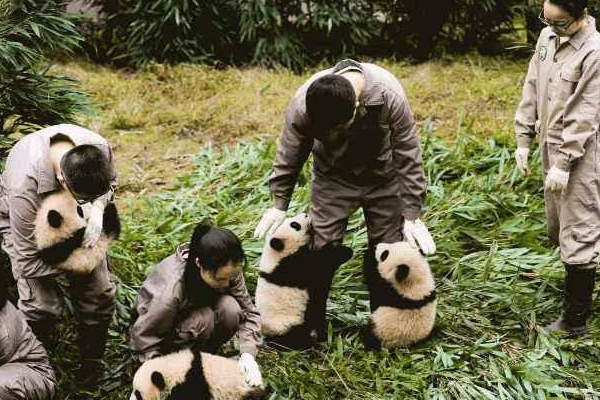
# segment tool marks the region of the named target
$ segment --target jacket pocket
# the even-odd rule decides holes
[[[563,69],[560,73],[560,78],[564,80],[573,83],[577,83],[581,79],[582,73],[581,71],[570,68],[566,68],[568,69]]]

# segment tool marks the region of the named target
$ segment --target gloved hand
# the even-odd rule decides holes
[[[286,212],[273,207],[265,212],[261,220],[257,226],[254,233],[254,237],[258,239],[263,237],[268,231],[268,234],[272,234],[279,226],[285,219]]]
[[[242,372],[244,373],[246,382],[249,385],[255,387],[259,387],[263,385],[261,372],[259,367],[254,358],[251,354],[247,353],[242,353],[239,359],[238,364]]]
[[[407,241],[415,248],[420,248],[425,255],[430,255],[436,253],[436,248],[435,243],[427,228],[420,219],[417,219],[412,221],[408,220],[405,221],[403,230],[404,238]]]
[[[518,147],[515,153],[515,158],[518,170],[519,170],[522,175],[529,175],[530,171],[529,169],[528,162],[529,148],[525,147]]]
[[[545,188],[554,191],[559,191],[564,192],[568,184],[570,172],[564,171],[554,165],[549,171],[546,177]]]
[[[89,217],[87,223],[86,229],[84,233],[83,242],[83,247],[93,247],[98,241],[100,237],[102,232],[103,220],[104,209],[100,205],[92,204]]]

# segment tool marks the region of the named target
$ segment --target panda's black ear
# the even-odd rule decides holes
[[[380,262],[383,262],[388,258],[389,254],[389,250],[384,250],[386,251],[383,251],[380,257]]]
[[[154,385],[161,390],[165,390],[166,384],[163,375],[159,372],[158,371],[154,371],[151,375],[151,380]]]
[[[397,268],[395,276],[397,282],[401,282],[405,280],[408,276],[409,274],[410,268],[407,264],[402,264],[397,266]]]
[[[47,215],[47,219],[50,226],[54,228],[59,228],[62,224],[63,219],[62,215],[58,212],[54,210],[50,210]]]
[[[282,240],[278,238],[272,238],[270,241],[270,245],[274,250],[279,251],[283,250],[285,246],[283,240]]]

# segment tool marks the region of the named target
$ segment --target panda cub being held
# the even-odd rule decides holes
[[[269,397],[264,387],[252,387],[246,383],[245,378],[237,362],[231,359],[207,353],[194,351],[188,349],[173,353],[148,360],[141,365],[135,374],[133,381],[133,390],[129,400],[265,400]]]
[[[39,257],[46,263],[62,270],[77,274],[88,274],[106,258],[107,251],[112,242],[119,236],[121,227],[115,204],[111,202],[105,208],[104,212],[102,233],[98,241],[93,247],[87,248],[82,246],[85,230],[87,225],[86,212],[92,204],[79,205],[71,194],[66,191],[61,191],[51,194],[44,198],[38,210],[35,222],[34,234],[37,245]]]
[[[435,323],[436,311],[436,292],[434,278],[428,263],[419,251],[406,242],[399,242],[392,244],[382,243],[376,246],[375,255],[380,281],[371,278],[371,282],[380,282],[369,289],[379,291],[379,298],[377,304],[370,317],[370,324],[365,339],[365,344],[368,349],[393,348],[415,344],[424,340],[431,334]]]
[[[344,246],[328,246],[319,250],[311,250],[310,218],[305,214],[300,214],[292,218],[288,218],[267,238],[260,261],[256,293],[256,305],[261,317],[262,331],[268,342],[292,349],[300,349],[310,346],[317,340],[324,340],[326,336],[326,305],[334,274],[338,268],[352,257],[352,250]]]

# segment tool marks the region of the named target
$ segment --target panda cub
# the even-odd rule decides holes
[[[264,387],[251,387],[246,383],[245,378],[236,361],[223,357],[201,352],[194,352],[189,349],[151,359],[142,364],[135,374],[133,381],[133,390],[129,400],[266,400],[268,396]]]
[[[434,278],[427,262],[416,249],[406,242],[399,242],[392,244],[380,244],[376,246],[375,253],[377,264],[377,269],[380,279],[378,284],[371,284],[370,290],[378,290],[379,298],[375,309],[371,310],[370,324],[366,337],[365,346],[370,349],[377,349],[382,347],[391,348],[410,345],[425,340],[430,334],[434,326],[436,314],[436,292]],[[372,278],[370,282],[378,282]]]
[[[110,245],[120,234],[120,223],[115,203],[109,203],[104,210],[103,231],[96,245],[90,248],[82,247],[84,234],[87,224],[84,209],[89,210],[90,204],[79,206],[72,195],[65,190],[51,194],[43,199],[36,216],[34,233],[39,255],[43,261],[60,269],[76,274],[88,274],[102,262]]]
[[[266,241],[260,261],[255,300],[257,308],[261,316],[262,331],[267,341],[290,349],[301,349],[309,346],[316,340],[324,340],[326,336],[326,302],[335,272],[344,263],[352,257],[352,250],[344,246],[329,246],[319,250],[310,250],[310,222],[307,214],[301,214],[291,218],[287,218]]]

